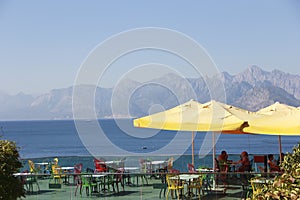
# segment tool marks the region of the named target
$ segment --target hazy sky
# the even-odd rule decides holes
[[[43,1],[35,0],[21,1],[1,0],[0,5],[0,65],[1,69],[0,82],[0,90],[13,94],[22,91],[26,93],[43,93],[55,88],[68,87],[72,85],[80,66],[91,50],[107,38],[120,32],[135,28],[150,27],[159,27],[171,29],[181,32],[191,37],[204,47],[221,71],[227,71],[233,75],[240,72],[250,65],[257,65],[268,71],[275,69],[294,74],[300,74],[300,3],[296,0],[278,1],[274,0],[266,1],[173,1],[73,1]]]

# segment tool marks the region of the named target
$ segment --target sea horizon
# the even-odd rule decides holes
[[[20,149],[20,155],[22,158],[62,156],[87,156],[91,155],[90,151],[86,148],[94,147],[83,143],[77,131],[74,120],[37,120],[29,121],[0,121],[2,139],[8,139],[16,142]],[[128,130],[122,131],[119,126],[113,119],[102,119],[98,120],[111,144],[109,145],[121,148],[130,155],[164,155],[191,155],[191,132],[162,131],[158,131],[153,134],[150,129],[137,128],[133,127],[131,119],[123,119],[121,126],[125,124]],[[243,134],[238,135],[234,134],[221,134],[216,144],[216,154],[220,154],[220,151],[225,150],[230,154],[238,154],[245,150],[252,154],[269,154],[267,153],[279,154],[278,136]],[[211,134],[204,132],[196,132],[195,137],[195,155],[203,155],[200,150],[206,147],[208,148],[207,155],[212,154],[212,145],[209,140],[205,141],[205,136]],[[300,140],[300,136],[282,136],[282,148],[284,153],[291,152],[293,148]],[[158,151],[164,148],[176,139],[176,136],[182,136],[181,141],[169,150]],[[101,137],[94,140],[102,140]],[[103,144],[99,144],[100,149]],[[113,150],[110,155],[114,155]]]

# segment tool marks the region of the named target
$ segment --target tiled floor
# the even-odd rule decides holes
[[[160,180],[150,179],[147,185],[136,186],[134,185],[125,185],[125,191],[122,191],[122,188],[120,186],[120,192],[111,192],[113,191],[105,192],[95,193],[89,196],[86,195],[85,190],[81,196],[78,191],[76,197],[75,194],[76,185],[66,185],[62,184],[62,189],[49,189],[49,179],[39,179],[38,181],[39,183],[40,189],[39,193],[37,190],[37,186],[33,185],[34,192],[26,195],[26,200],[46,200],[53,199],[58,200],[75,199],[84,199],[88,198],[93,199],[100,199],[115,200],[113,199],[132,200],[141,199],[146,200],[161,199],[165,199],[164,192],[163,190],[160,198],[159,196],[161,189],[157,189],[154,187],[155,183],[160,183]],[[209,195],[206,191],[200,198],[204,200],[213,199],[234,200],[241,199],[243,192],[242,187],[239,185],[238,180],[232,180],[230,185],[228,185],[225,194],[218,192],[213,192]],[[199,199],[195,196],[189,199]],[[172,199],[170,194],[168,199]],[[223,189],[224,187],[219,186]]]

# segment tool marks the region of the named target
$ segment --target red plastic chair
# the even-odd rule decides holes
[[[83,164],[81,163],[74,165],[74,183],[77,184],[77,183],[80,179],[80,175],[82,171]]]
[[[107,172],[108,170],[108,168],[106,164],[105,165],[105,161],[96,159],[94,159],[95,171],[95,173]]]
[[[78,189],[79,187],[80,189],[80,193],[81,195],[82,182],[80,174],[81,174],[82,170],[82,165],[83,167],[82,163],[81,163],[74,165],[74,183],[76,184],[75,195],[75,197]]]
[[[121,185],[124,193],[125,189],[124,191],[124,179],[123,181],[124,170],[120,169],[122,170],[116,170],[115,175],[114,173],[114,177],[113,184],[115,184],[117,188],[117,192],[119,192],[119,182]],[[114,186],[113,187],[114,189]]]
[[[190,173],[195,173],[196,171],[193,164],[188,163],[187,166],[189,174]]]

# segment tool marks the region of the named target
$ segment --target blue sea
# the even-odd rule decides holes
[[[20,154],[21,158],[33,158],[63,156],[88,156],[93,155],[92,148],[100,148],[99,154],[112,145],[111,156],[121,156],[123,150],[127,155],[145,155],[149,154],[158,156],[175,154],[190,155],[192,151],[191,150],[192,132],[162,131],[138,128],[133,127],[132,119],[123,119],[117,121],[113,119],[98,120],[99,125],[103,131],[104,135],[99,135],[92,136],[95,144],[90,145],[81,140],[83,135],[78,134],[77,129],[73,120],[59,121],[60,120],[46,121],[4,121],[0,122],[2,139],[7,139],[15,141],[20,149]],[[256,135],[252,135],[220,134],[215,146],[217,155],[224,149],[230,154],[239,154],[245,150],[252,154],[267,154],[269,153],[278,154],[279,150],[278,136]],[[200,154],[212,154],[211,133],[199,132],[195,134],[194,147],[195,155]],[[283,152],[291,152],[293,147],[300,142],[300,136],[286,136],[282,138],[282,148]],[[91,122],[87,121],[85,123],[89,124]],[[102,141],[110,141],[104,143]]]

